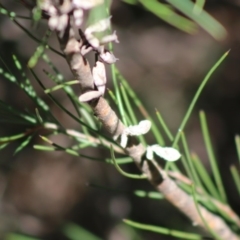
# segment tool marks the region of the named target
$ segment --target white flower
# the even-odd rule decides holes
[[[75,6],[79,8],[85,9],[86,10],[94,7],[104,2],[103,0],[73,0],[74,7]]]
[[[79,8],[80,9],[75,9],[73,13],[75,24],[77,27],[80,27],[83,21],[83,10]]]
[[[103,19],[93,24],[86,28],[86,29],[84,32],[86,38],[89,43],[94,49],[98,51],[102,60],[107,63],[112,63],[116,61],[116,58],[111,53],[107,52],[105,52],[103,47],[101,46],[104,44],[111,42],[119,42],[115,31],[111,34],[106,35],[100,38],[100,39],[94,35],[95,33],[102,32],[109,30],[111,22],[110,23],[111,15],[110,17]]]
[[[91,46],[95,49],[98,49],[96,48],[100,47],[100,43],[99,39],[92,34],[90,33],[86,34],[85,35],[87,40]]]
[[[122,135],[121,136],[121,141],[120,145],[124,148],[125,148],[127,144],[128,136],[137,136],[145,134],[150,130],[151,126],[151,122],[148,120],[142,120],[144,121],[140,121],[138,125],[131,125],[125,129]]]
[[[101,92],[102,95],[104,95],[107,80],[106,75],[105,67],[103,63],[99,61],[97,61],[95,66],[93,68],[92,72],[94,83],[96,86],[99,92]]]
[[[89,91],[85,93],[84,92],[81,96],[80,94],[79,101],[82,102],[87,102],[100,97],[102,96],[101,92],[97,91]]]
[[[101,53],[100,54],[99,56],[101,60],[105,63],[111,64],[116,62],[116,61],[119,59],[115,57],[112,53],[108,51],[105,51]]]
[[[133,125],[133,126],[131,125],[127,128],[125,130],[125,134],[132,136],[137,136],[142,135],[146,133],[150,130],[151,126],[151,122],[148,120],[142,120],[144,121],[140,121],[138,125]]]
[[[67,14],[63,14],[61,15],[54,15],[49,18],[48,23],[50,29],[52,30],[63,31],[66,27],[68,23],[68,16]]]
[[[171,147],[161,147],[160,145],[156,144],[155,145],[149,146],[147,147],[147,151],[146,155],[147,159],[152,160],[153,160],[154,154],[154,153],[160,157],[167,161],[174,161],[178,160],[181,156],[181,155],[178,150]]]

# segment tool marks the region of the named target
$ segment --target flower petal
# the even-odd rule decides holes
[[[168,161],[174,161],[178,160],[181,156],[181,155],[178,150],[171,147],[162,147],[157,144],[152,146],[152,149],[155,153],[156,154],[162,158]]]
[[[137,136],[145,134],[150,130],[151,126],[151,122],[148,120],[142,120],[144,121],[140,121],[138,125],[129,126],[125,131],[126,131],[126,134],[133,136]]]

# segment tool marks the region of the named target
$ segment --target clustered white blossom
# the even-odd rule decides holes
[[[157,144],[153,144],[155,145],[147,146],[146,154],[146,158],[149,160],[153,160],[154,158],[154,153],[163,159],[167,161],[174,161],[178,160],[181,156],[181,155],[177,149],[170,147],[162,147]],[[144,120],[139,122],[139,124],[135,125],[131,125],[125,129],[122,135],[121,136],[121,141],[120,145],[124,148],[127,146],[128,136],[137,136],[145,134],[150,130],[151,126],[151,122],[148,120]]]
[[[39,1],[39,5],[42,10],[49,16],[49,21],[48,23],[51,30],[54,30],[61,31],[65,29],[68,23],[69,17],[71,15],[73,16],[73,20],[75,24],[76,27],[81,27],[83,20],[84,14],[84,10],[88,10],[104,2],[104,0],[62,0],[64,1],[56,0],[41,0],[43,1]]]
[[[118,43],[118,39],[115,31],[114,33],[103,37],[99,40],[98,38],[94,36],[94,33],[103,32],[109,29],[110,27],[110,19],[111,17],[108,18],[101,20],[94,24],[88,27],[84,32],[86,38],[88,42],[94,50],[98,52],[99,54],[100,59],[104,62],[110,64],[114,63],[117,60],[114,55],[110,53],[111,52],[105,50],[103,45],[110,42],[114,42],[113,41]]]
[[[65,30],[69,24],[73,27],[79,29],[80,37],[83,39],[79,45],[79,49],[82,56],[93,50],[96,54],[96,61],[92,71],[92,76],[97,90],[92,90],[84,93],[78,98],[82,102],[87,102],[104,95],[107,80],[105,67],[104,63],[111,64],[116,62],[117,58],[112,53],[105,49],[104,44],[111,42],[119,42],[115,31],[111,34],[102,36],[99,40],[94,34],[105,32],[110,29],[110,23],[111,17],[101,20],[89,26],[82,32],[82,26],[84,14],[84,11],[91,9],[104,2],[104,0],[43,0],[39,1],[40,7],[45,13],[45,14],[49,16],[48,23],[49,28],[53,31],[57,31],[60,37],[63,35]],[[154,153],[163,159],[170,161],[176,161],[182,156],[176,149],[169,147],[162,147],[157,144],[147,147],[146,156],[148,160],[153,160],[154,156]],[[123,148],[126,148],[129,136],[137,136],[145,134],[151,129],[151,122],[148,120],[139,121],[139,124],[127,127],[121,135],[120,144]]]
[[[100,39],[94,35],[97,33],[106,32],[110,29],[110,21],[111,17],[105,18],[107,19],[102,19],[91,25],[86,28],[84,32],[81,30],[84,16],[84,12],[93,8],[100,4],[104,3],[104,0],[62,0],[64,1],[56,0],[43,0],[39,1],[40,7],[48,17],[48,24],[49,28],[53,31],[57,31],[59,36],[63,36],[64,32],[66,28],[69,24],[73,27],[79,29],[82,35],[81,37],[83,41],[79,42],[79,47],[80,51],[83,56],[90,51],[94,51],[97,55],[97,59],[95,65],[92,70],[93,78],[97,91],[93,90],[83,94],[80,97],[80,101],[86,102],[99,97],[103,95],[105,91],[107,81],[106,76],[104,63],[111,64],[116,62],[117,58],[109,51],[105,49],[104,44],[111,42],[119,42],[115,31],[111,34],[103,35]]]

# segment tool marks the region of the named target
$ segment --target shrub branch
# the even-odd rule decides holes
[[[199,209],[208,226],[202,221],[192,197],[182,190],[177,185],[155,161],[149,161],[144,159],[144,155],[146,151],[145,147],[140,143],[134,137],[130,137],[127,147],[125,149],[125,153],[131,157],[141,172],[147,176],[150,183],[154,186],[156,190],[163,194],[166,199],[190,219],[194,225],[197,225],[208,231],[209,229],[223,239],[229,240],[230,239],[235,240],[239,239],[219,216],[213,214],[203,207],[199,205]],[[93,89],[93,81],[89,64],[85,57],[81,55],[78,42],[72,34],[68,34],[72,32],[70,26],[65,29],[64,37],[59,37],[60,46],[65,56],[70,68],[76,79],[78,79],[83,92]],[[92,108],[94,114],[100,121],[107,132],[116,140],[123,132],[126,127],[118,117],[104,98],[99,98],[88,102]]]
[[[82,1],[70,1],[46,0],[41,3],[44,16],[47,16],[50,29],[56,31],[62,52],[64,53],[66,60],[74,76],[79,82],[81,89],[80,101],[84,101],[90,105],[94,114],[102,124],[103,128],[109,133],[113,139],[120,142],[121,138],[126,132],[127,127],[121,121],[103,96],[103,91],[96,88],[102,84],[106,84],[105,76],[101,71],[105,70],[103,63],[112,63],[116,61],[114,55],[105,49],[102,43],[113,41],[117,41],[116,33],[100,39],[95,38],[94,33],[102,32],[108,29],[110,25],[110,18],[104,19],[89,27],[84,32],[81,27],[83,12],[103,2],[102,0]],[[200,205],[196,206],[194,199],[180,188],[173,179],[171,179],[168,175],[154,159],[150,161],[146,159],[146,149],[131,133],[124,148],[125,153],[132,158],[134,162],[142,174],[146,175],[148,180],[154,187],[158,191],[163,194],[166,199],[190,219],[194,225],[199,226],[220,239],[227,240],[238,240],[239,238],[220,217],[212,213]],[[96,63],[94,71],[92,71],[85,55],[88,51],[94,51],[96,54]],[[79,28],[80,40],[76,38],[73,26]],[[98,86],[96,83],[98,79]]]

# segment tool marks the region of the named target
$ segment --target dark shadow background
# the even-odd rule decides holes
[[[205,110],[213,144],[224,182],[229,201],[234,210],[239,213],[239,198],[229,171],[230,164],[237,164],[237,155],[233,137],[240,132],[240,1],[207,1],[206,10],[224,25],[228,32],[228,37],[222,42],[217,42],[201,29],[195,36],[188,35],[168,25],[139,6],[132,6],[116,0],[112,4],[113,29],[116,29],[120,42],[114,46],[114,55],[119,58],[117,66],[144,103],[149,112],[154,116],[156,108],[160,111],[172,132],[176,133],[189,104],[206,73],[225,51],[231,49],[229,56],[211,78],[200,98],[193,114],[185,130],[190,148],[199,155],[206,167],[210,170],[209,164],[201,133],[199,121],[199,110]],[[31,145],[42,142],[37,135],[28,148],[13,157],[12,153],[21,142],[17,142],[0,152],[1,174],[0,178],[1,204],[0,231],[3,233],[10,230],[15,230],[49,239],[66,239],[61,233],[61,227],[64,222],[70,220],[75,222],[102,238],[112,240],[128,240],[127,228],[122,225],[121,220],[126,218],[141,222],[190,232],[199,231],[192,227],[190,221],[165,201],[157,201],[134,196],[132,192],[137,189],[152,191],[151,185],[143,181],[130,180],[123,177],[110,165],[72,157],[61,152],[45,153],[33,150]],[[18,55],[24,66],[38,45],[31,40],[6,16],[0,15],[0,56],[10,69],[15,69],[12,60],[12,54]],[[19,109],[28,109],[33,112],[35,107],[20,90],[0,76],[0,98]],[[39,94],[49,103],[54,114],[67,128],[80,129],[78,125],[59,110],[44,94],[38,85],[34,83]],[[73,78],[65,61],[54,54],[48,51],[51,58],[68,81]],[[24,127],[7,124],[0,126],[0,137],[20,133]],[[25,8],[15,1],[1,1],[10,9],[22,15],[29,15]],[[168,237],[148,232],[138,231],[139,239],[173,239]],[[51,84],[41,70],[47,67],[41,60],[35,70],[39,76],[49,88]],[[103,149],[86,149],[84,153],[104,158],[110,153]],[[60,90],[54,93],[70,111],[72,106]],[[41,39],[47,26],[42,24],[39,28],[31,31]],[[68,146],[70,141],[62,136],[54,140],[61,145]],[[58,49],[58,44],[53,33],[49,43]],[[135,166],[131,165],[126,170],[132,172],[136,172]],[[29,30],[31,24],[27,21],[21,21]],[[108,88],[113,89],[109,74]],[[108,190],[96,187],[95,185],[109,188]],[[35,81],[27,69],[30,79]],[[149,145],[154,143],[150,136]],[[79,89],[75,87],[77,94]]]

